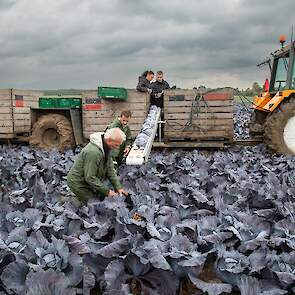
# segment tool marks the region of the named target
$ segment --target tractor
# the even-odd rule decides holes
[[[257,96],[253,99],[253,112],[251,116],[249,127],[251,135],[255,138],[262,137],[270,149],[280,154],[295,154],[295,67],[294,63],[295,57],[295,41],[291,41],[290,45],[284,46],[286,39],[285,35],[280,37],[281,48],[272,53],[269,58],[257,66],[268,64],[271,74],[270,80],[266,79],[262,93]]]

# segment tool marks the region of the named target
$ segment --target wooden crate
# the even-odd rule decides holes
[[[30,133],[32,128],[31,113],[31,108],[38,108],[39,101],[39,97],[42,97],[42,92],[38,91],[30,90],[24,90],[12,89],[12,97],[14,109],[13,108],[14,130],[14,134],[23,133]]]
[[[31,108],[38,108],[39,97],[42,96],[42,92],[31,90],[5,89],[1,89],[0,92],[0,138],[13,138],[18,134],[31,132]]]
[[[86,91],[82,93],[82,112],[83,136],[88,139],[90,134],[96,132],[103,132],[106,128],[115,118],[119,116],[122,110],[129,110],[133,113],[129,124],[133,137],[136,137],[146,117],[148,112],[149,104],[150,99],[148,94],[139,92],[132,89],[127,89],[128,97],[126,101],[119,101],[99,100],[97,96],[97,91]]]
[[[11,96],[11,89],[0,89],[0,139],[10,138],[13,137],[13,114],[12,110],[13,110],[12,106],[13,104]]]
[[[211,140],[232,140],[233,136],[233,90],[226,88],[221,90],[212,91],[202,94],[195,90],[166,90],[164,96],[164,118],[166,122],[164,130],[164,139],[168,141],[179,140],[192,140],[196,141]]]

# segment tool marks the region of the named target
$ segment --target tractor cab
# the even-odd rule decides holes
[[[269,84],[267,78],[264,87],[263,92],[259,95],[254,98],[253,105],[254,109],[265,112],[273,112],[285,98],[295,93],[295,68],[294,64],[295,54],[295,42],[293,42],[289,45],[285,47],[283,45],[286,40],[281,37],[280,41],[282,45],[282,48],[272,53],[271,52],[271,57],[264,62],[257,66],[268,64],[271,71],[271,76]]]
[[[270,92],[275,93],[279,91],[295,89],[295,75],[294,58],[294,54],[295,42],[294,42],[288,46],[284,47],[277,52],[274,53],[273,58],[273,63],[271,75],[270,88]]]
[[[262,93],[253,99],[253,106],[254,110],[252,114],[249,126],[251,135],[255,137],[258,136],[263,136],[264,140],[273,151],[286,154],[295,154],[295,67],[294,63],[295,57],[295,43],[293,40],[290,45],[284,46],[286,39],[283,35],[280,38],[281,48],[271,54],[271,58],[259,65],[269,64],[271,72],[270,84],[266,81],[264,89]]]

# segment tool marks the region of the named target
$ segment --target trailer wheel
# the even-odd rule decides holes
[[[271,114],[267,117],[265,127],[264,134],[264,138],[266,143],[270,149],[280,154],[295,154],[295,99],[291,97],[291,99],[283,103],[277,108],[275,112]]]
[[[66,149],[72,148],[75,144],[72,127],[71,123],[65,116],[57,114],[47,114],[49,115],[44,115],[40,117],[33,127],[32,134],[30,140],[30,144],[34,146],[44,149],[57,149],[62,151]]]

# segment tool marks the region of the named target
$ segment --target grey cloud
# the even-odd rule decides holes
[[[290,0],[280,2],[263,0],[231,0],[225,1],[217,0],[205,1],[181,0],[159,1],[129,0],[107,0],[97,1],[59,0],[49,2],[44,0],[29,0],[9,1],[0,1],[0,66],[8,70],[0,72],[0,87],[47,88],[63,88],[67,87],[88,88],[96,88],[97,83],[135,87],[138,75],[146,68],[163,69],[167,74],[167,79],[183,87],[191,87],[200,81],[208,82],[208,86],[220,86],[231,81],[234,87],[243,87],[250,86],[254,80],[264,79],[256,67],[257,63],[279,46],[277,39],[281,33],[290,33],[295,2]]]
[[[1,0],[0,3],[0,9],[4,9],[11,8],[16,2],[16,0]]]

